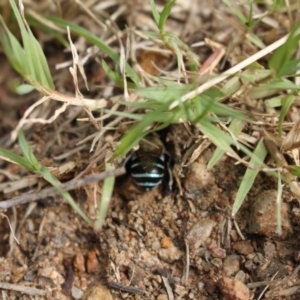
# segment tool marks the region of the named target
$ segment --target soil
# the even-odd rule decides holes
[[[128,173],[117,179],[105,221],[100,231],[95,231],[84,222],[60,196],[50,196],[31,203],[17,206],[1,211],[0,228],[0,299],[83,299],[87,300],[152,299],[160,300],[175,299],[216,299],[237,300],[260,299],[300,299],[299,263],[300,259],[299,230],[300,205],[287,187],[283,187],[281,212],[282,218],[282,235],[277,232],[277,180],[263,173],[259,174],[235,218],[231,216],[232,206],[246,168],[226,155],[211,170],[207,170],[207,164],[216,149],[196,128],[188,124],[171,126],[159,134],[166,149],[172,158],[171,166],[174,178],[173,190],[168,193],[164,183],[148,192],[136,185]],[[35,124],[23,130],[34,153],[42,164],[55,169],[67,163],[73,165],[70,170],[62,172],[59,178],[63,183],[82,173],[86,175],[103,170],[104,156],[98,160],[96,155],[115,133],[111,130],[97,145],[94,153],[90,153],[91,139],[75,152],[71,152],[84,138],[94,134],[97,130],[92,122],[81,122],[80,118],[87,118],[86,112],[76,107],[70,107],[49,125]],[[202,10],[193,13],[198,16],[187,23],[188,15],[183,7],[177,18],[171,18],[168,25],[176,34],[184,36],[185,42],[189,45],[206,37],[234,48],[236,53],[249,55],[256,50],[247,48],[247,43],[243,44],[242,33],[227,24],[228,18],[238,22],[230,10],[217,1],[205,2]],[[11,140],[10,133],[17,125],[25,110],[41,96],[34,92],[26,96],[18,96],[12,92],[11,84],[18,76],[10,67],[5,57],[2,53],[0,59],[2,71],[0,81],[0,146],[20,154],[19,145]],[[0,160],[0,201],[28,193],[34,193],[49,186],[45,182],[22,167]],[[53,76],[60,92],[67,93],[72,91],[72,82],[66,71],[55,71],[53,66],[70,58],[54,40],[48,40],[41,35]],[[102,182],[97,182],[72,191],[72,195],[83,210],[92,218],[97,214],[97,205],[96,201],[101,193]],[[126,22],[139,28],[147,27],[150,19],[148,2],[138,1],[135,8],[125,1],[120,1],[116,9],[124,4],[127,9]],[[92,62],[86,70],[91,87],[89,97],[98,96],[104,91],[97,89],[97,85],[110,82],[98,64]],[[40,112],[48,119],[60,105],[53,101],[47,103]],[[139,55],[144,68],[155,74],[158,69],[144,62],[150,57],[144,52]],[[212,53],[208,47],[202,47],[197,54],[202,63]],[[157,53],[153,58],[162,68],[171,62],[168,58],[163,62]],[[190,154],[195,145],[203,146],[192,162]],[[238,56],[231,54],[223,66],[233,65]],[[9,190],[8,188],[25,179],[29,181],[22,187]],[[128,128],[122,124],[118,124],[117,134]],[[112,88],[112,95],[120,94],[118,88]],[[127,6],[137,14],[138,18],[134,19]],[[261,24],[256,31],[268,32]],[[84,83],[80,80],[79,85],[84,90]],[[65,153],[70,153],[65,157],[59,157]],[[187,7],[194,1],[187,1]],[[187,25],[182,29],[178,24]],[[236,39],[231,43],[235,33]],[[220,19],[219,14],[226,16]]]

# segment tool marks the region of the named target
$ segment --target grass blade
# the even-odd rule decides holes
[[[283,99],[282,105],[279,118],[278,125],[278,136],[281,137],[282,135],[282,127],[284,119],[286,115],[289,110],[295,99],[296,98],[292,95],[289,95]]]
[[[298,46],[298,45],[300,38],[300,21],[298,21],[294,26],[286,41],[281,47],[276,50],[272,56],[269,61],[269,67],[274,70],[275,70],[277,78],[278,77],[280,77],[294,73],[295,68],[295,64],[297,67],[297,63],[290,63]]]
[[[241,206],[247,194],[251,188],[253,184],[256,177],[264,163],[264,160],[268,152],[267,151],[266,147],[265,147],[263,139],[261,139],[257,145],[250,160],[250,163],[256,166],[257,169],[253,170],[248,168],[245,173],[245,175],[244,175],[234,202],[232,210],[232,216],[234,217],[237,212]]]
[[[159,22],[158,26],[161,32],[164,32],[164,26],[166,21],[170,14],[172,8],[175,3],[175,0],[169,0],[164,7],[163,12],[162,10],[159,20]]]
[[[245,122],[238,119],[234,119],[231,123],[229,127],[229,129],[232,133],[235,136],[239,135],[243,129],[245,125]],[[218,147],[214,152],[208,164],[207,168],[208,170],[214,167],[224,154],[226,152],[222,149]]]
[[[158,28],[159,26],[160,15],[156,7],[154,0],[149,0],[151,9],[152,15],[157,26]]]
[[[115,180],[115,177],[107,177],[104,181],[102,189],[102,194],[101,201],[99,205],[98,214],[98,216],[97,220],[94,225],[94,228],[97,232],[101,228],[106,216],[110,201],[113,192]],[[111,166],[107,162],[106,167],[106,171],[112,170]]]

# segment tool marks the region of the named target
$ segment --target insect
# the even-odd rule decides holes
[[[135,183],[139,186],[143,188],[148,191],[162,183],[165,183],[169,192],[172,190],[173,180],[172,172],[170,168],[170,158],[169,154],[165,150],[163,144],[157,136],[153,135],[152,136],[148,136],[140,142],[139,149],[131,153],[127,158],[125,162],[125,166],[127,170],[131,175]]]

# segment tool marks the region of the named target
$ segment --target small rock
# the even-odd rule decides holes
[[[76,253],[73,263],[74,270],[77,272],[81,273],[85,272],[85,260],[81,252],[77,252],[79,253]]]
[[[82,298],[84,294],[82,290],[74,286],[72,286],[71,291],[72,297],[75,299],[80,299]]]
[[[246,280],[246,273],[241,270],[239,271],[238,271],[234,278],[236,281],[245,282]]]
[[[46,278],[50,278],[55,285],[61,285],[64,281],[65,280],[63,276],[53,267],[47,267],[39,269],[38,274],[38,276],[42,276]]]
[[[230,233],[231,240],[235,242],[237,241],[239,236],[238,235],[237,231],[235,230],[231,230]]]
[[[269,237],[279,237],[278,233],[276,232],[277,228],[277,222],[276,211],[277,207],[276,203],[277,195],[277,190],[270,190],[266,191],[263,191],[255,200],[252,207],[250,216],[249,225],[249,232],[263,235]],[[282,233],[281,238],[284,238],[293,231],[290,222],[288,214],[288,207],[286,203],[282,203],[281,209],[282,225]]]
[[[36,277],[36,275],[34,271],[33,270],[29,270],[24,276],[24,280],[27,281],[34,281],[34,280]]]
[[[211,245],[209,248],[210,251],[212,256],[216,258],[224,259],[226,256],[226,250],[217,246],[218,245]]]
[[[152,244],[151,249],[152,247],[152,250],[156,251],[160,249],[161,247],[161,245],[159,241],[154,241]]]
[[[211,279],[206,279],[204,285],[205,283],[205,288],[207,292],[211,295],[213,295],[215,292],[217,285],[216,281]]]
[[[269,241],[266,241],[263,246],[263,250],[265,257],[269,257],[267,258],[272,259],[273,256],[276,255],[276,248],[275,244]]]
[[[90,286],[89,287],[84,294],[83,299],[84,300],[113,300],[113,298],[108,288],[100,283],[97,283]]]
[[[294,254],[294,259],[297,263],[298,262],[300,261],[300,251],[295,251]]]
[[[148,268],[156,268],[161,265],[161,263],[157,256],[146,250],[144,250],[139,253],[138,254],[136,258],[135,256],[135,261],[137,264],[141,264]],[[116,264],[121,264],[121,262],[116,261]],[[122,264],[124,264],[123,262]]]
[[[158,253],[160,258],[165,261],[171,263],[179,259],[180,259],[181,255],[181,251],[175,246],[172,244],[173,246],[166,249],[160,249]]]
[[[245,269],[249,271],[252,271],[256,269],[256,267],[252,259],[248,259],[250,260],[247,260],[244,264]]]
[[[100,269],[100,265],[97,257],[95,251],[89,251],[87,257],[87,262],[86,264],[87,268],[87,272],[90,274],[94,274],[98,273]]]
[[[229,256],[225,258],[223,265],[223,272],[225,277],[230,277],[235,275],[240,269],[240,267],[241,259],[239,255],[229,255]]]
[[[245,241],[239,241],[235,243],[234,242],[233,249],[235,250],[240,254],[244,255],[248,255],[253,252],[254,252],[254,249],[251,243],[251,241],[247,240]]]
[[[173,246],[173,244],[170,238],[166,236],[165,236],[161,239],[160,243],[162,248],[169,248]]]
[[[223,296],[224,296],[224,300],[249,300],[250,298],[250,292],[248,287],[243,283],[227,277],[223,277],[218,280],[218,286]]]
[[[223,261],[221,259],[217,258],[213,258],[212,260],[211,258],[211,263],[216,267],[218,268],[216,269],[221,269],[223,265]]]
[[[187,234],[186,238],[189,244],[190,250],[194,251],[200,247],[200,246],[205,244],[206,239],[211,235],[212,230],[215,225],[214,221],[210,219],[202,219],[202,220],[194,224],[191,228]]]
[[[28,266],[24,264],[24,265],[20,267],[16,267],[12,269],[11,280],[12,278],[13,283],[15,283],[19,281],[24,277],[28,270]]]
[[[35,228],[35,225],[32,219],[27,219],[26,222],[26,226],[28,231],[30,232],[34,232]]]
[[[202,189],[208,185],[213,185],[214,183],[214,178],[212,174],[207,170],[207,164],[198,162],[194,162],[190,167],[188,172],[186,176],[186,179],[184,185],[185,189],[190,193],[194,193]]]

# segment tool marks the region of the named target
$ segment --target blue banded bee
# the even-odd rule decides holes
[[[148,191],[162,183],[165,183],[169,192],[172,190],[173,179],[172,172],[170,168],[170,156],[167,154],[161,141],[157,136],[153,135],[148,136],[140,142],[140,146],[138,150],[132,152],[132,154],[128,156],[125,162],[125,166],[127,170],[131,175],[135,183],[139,186],[143,188]]]

